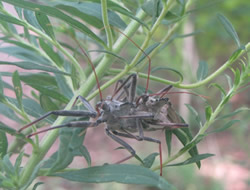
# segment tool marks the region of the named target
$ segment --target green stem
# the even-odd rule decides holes
[[[107,1],[105,0],[101,0],[102,12],[102,16],[103,22],[107,37],[108,47],[109,51],[112,51],[112,48],[113,42],[111,29],[109,23],[108,14],[107,5]]]
[[[20,184],[26,184],[28,181],[34,169],[37,165],[43,158],[49,149],[53,144],[58,136],[58,130],[53,130],[49,132],[48,132],[41,142],[39,151],[35,150],[28,161],[21,174]],[[75,94],[65,108],[65,109],[69,109],[72,107],[73,103],[78,95],[86,96],[89,92],[95,85],[96,84],[95,77],[92,73],[86,81]],[[112,56],[104,56],[104,57],[99,64],[96,69],[96,72],[99,78],[103,75],[105,71],[109,68],[112,63]],[[121,35],[116,42],[113,47],[114,54],[115,53],[119,53],[124,46],[127,41],[128,41],[126,37]],[[128,26],[124,32],[127,36],[131,37],[138,28],[140,25],[139,23],[133,20]],[[141,10],[137,13],[137,17],[142,20],[146,17],[146,14]],[[65,117],[60,117],[54,122],[53,126],[61,124],[64,118]]]

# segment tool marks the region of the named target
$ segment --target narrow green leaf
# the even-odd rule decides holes
[[[214,86],[217,87],[222,93],[224,98],[225,95],[226,97],[226,92],[223,87],[222,88],[219,84],[215,83],[213,83],[208,86],[211,87],[209,86]]]
[[[22,100],[23,93],[22,89],[22,85],[21,84],[19,75],[18,71],[15,71],[12,76],[12,80],[14,88],[14,89],[18,103],[21,108],[23,107]]]
[[[229,20],[223,15],[219,13],[218,12],[217,16],[219,20],[227,32],[232,38],[236,43],[238,47],[241,47],[240,41],[236,31],[235,30],[233,26]]]
[[[172,155],[171,154],[172,139],[172,132],[173,134],[172,130],[165,130],[165,137],[168,150],[168,156]]]
[[[8,15],[4,15],[0,13],[0,20],[10,23],[15,24],[22,26],[26,26],[26,23],[22,22],[24,21],[19,20],[16,18]]]
[[[230,90],[233,86],[233,83],[231,77],[229,75],[225,74],[228,84]]]
[[[42,29],[35,16],[34,12],[26,9],[23,10],[24,17],[28,23],[35,27],[36,28],[40,30],[42,30]]]
[[[238,57],[241,53],[241,52],[245,50],[245,48],[246,47],[242,46],[235,51],[233,53],[230,57],[229,60],[230,62],[234,62]]]
[[[166,67],[159,66],[155,67],[151,69],[151,73],[153,73],[159,70],[164,70],[162,69],[166,70],[171,71],[178,75],[179,76],[179,80],[178,83],[181,83],[183,80],[183,75],[177,70],[172,68]]]
[[[21,151],[16,159],[14,167],[17,174],[19,174],[20,168],[24,154],[23,150],[22,153]]]
[[[186,146],[193,138],[189,128],[181,128],[183,129],[179,129],[173,130],[173,132],[183,145]],[[197,146],[194,146],[188,151],[191,156],[193,157],[197,155],[198,155],[198,151]],[[200,168],[201,164],[199,161],[197,162],[196,163],[197,167]]]
[[[206,78],[208,74],[208,66],[206,62],[204,61],[200,61],[199,64],[199,66],[196,74],[198,82],[199,81],[200,81]]]
[[[60,57],[58,53],[54,52],[53,48],[42,39],[39,39],[39,43],[41,47],[44,51],[54,62],[59,68],[62,67],[63,63],[63,59]]]
[[[137,184],[156,187],[162,190],[168,190],[173,189],[173,185],[172,187],[166,180],[150,170],[144,167],[134,165],[130,165],[121,164],[117,165],[111,165],[97,166],[84,169],[82,169],[74,171],[64,172],[53,174],[53,176],[56,176],[64,178],[73,181],[88,183],[94,183],[115,182],[129,184]]]
[[[151,168],[155,160],[155,158],[160,154],[158,153],[153,153],[151,154],[144,159],[143,162],[143,166],[147,168]]]
[[[186,106],[192,114],[195,119],[201,128],[202,124],[202,123],[199,115],[197,111],[189,104],[185,104]]]
[[[14,175],[15,170],[11,162],[8,154],[6,154],[3,158],[3,164],[1,169],[3,169],[6,173],[7,177],[8,176]]]
[[[4,104],[2,103],[0,103],[0,113],[6,117],[12,120],[18,122],[16,123],[21,123],[22,121],[15,113],[13,110]]]
[[[60,19],[67,23],[73,27],[86,34],[93,39],[100,43],[101,45],[106,46],[103,40],[102,40],[95,34],[86,26],[72,17],[65,14],[56,8],[48,6],[38,4],[21,0],[3,0],[3,2],[9,3],[15,6],[16,6],[27,9],[37,12],[40,12],[47,15]],[[23,23],[16,19],[17,20],[11,20],[9,21],[15,22],[20,25],[24,25]],[[6,19],[4,16],[3,18],[0,14],[0,18]]]
[[[62,94],[57,91],[58,87],[54,77],[51,76],[45,73],[38,73],[34,74],[28,74],[24,76],[21,75],[20,78],[23,82],[37,90],[45,95],[60,101],[64,103],[68,103],[69,99]]]
[[[241,73],[240,72],[239,68],[236,68],[235,74],[234,78],[235,76],[234,81],[234,86],[238,86],[240,82]]]
[[[146,57],[146,55],[148,55],[156,48],[160,45],[160,43],[156,43],[150,46],[145,50],[144,49],[145,54],[141,54],[143,55],[141,56],[136,64],[137,65],[141,63]]]
[[[76,148],[74,152],[77,151],[79,152],[79,154],[73,153],[76,155],[74,156],[79,156],[80,155],[84,157],[89,167],[91,166],[91,158],[90,154],[85,146],[81,145],[83,146],[80,146],[77,150]]]
[[[186,165],[198,162],[209,157],[214,156],[214,154],[200,154],[198,155],[197,155],[186,160],[186,161],[174,164],[171,164],[167,165],[167,167],[172,166],[177,166]]]
[[[2,80],[1,73],[0,75],[0,102],[4,102],[5,101],[4,90],[4,84]]]
[[[71,99],[73,96],[73,92],[71,88],[69,86],[64,76],[56,74],[55,76],[58,86],[59,89],[61,94],[62,94],[69,99]]]
[[[208,134],[221,132],[229,128],[233,125],[238,122],[240,122],[240,120],[232,120],[230,121],[224,125],[224,126],[214,130],[208,133]]]
[[[0,65],[14,65],[21,68],[28,70],[39,70],[48,72],[57,73],[65,75],[72,75],[69,73],[63,72],[55,68],[55,67],[43,65],[36,62],[23,61],[21,62],[12,62],[0,61]]]
[[[0,125],[0,158],[2,159],[7,153],[8,146],[8,142],[5,132],[1,130],[1,122]]]
[[[82,147],[83,142],[85,135],[79,136],[80,133],[84,130],[86,130],[84,128],[80,128],[74,129],[66,128],[60,130],[59,139],[60,137],[60,143],[58,152],[56,160],[50,170],[50,173],[54,173],[56,171],[63,169],[69,165],[72,162],[75,155],[73,152],[74,150],[79,148]]]
[[[239,108],[236,110],[230,113],[216,118],[216,120],[219,120],[234,116],[235,115],[243,111],[250,111],[250,108],[244,107],[240,107],[242,108]]]
[[[40,104],[43,109],[47,112],[55,110],[59,110],[59,107],[50,99],[51,98],[45,95],[41,94],[40,97]],[[53,115],[54,116],[50,116],[53,117],[55,120],[57,117]]]
[[[101,5],[100,3],[86,2],[75,2],[61,1],[57,3],[53,3],[57,5],[55,6],[75,16],[77,16],[89,23],[90,22],[86,19],[86,15],[88,15],[87,19],[88,18],[90,18],[89,16],[97,18],[100,21],[102,21]],[[113,26],[123,29],[126,27],[126,23],[114,12],[109,10],[108,13],[108,17],[110,25]],[[90,23],[91,25],[93,24],[91,23]],[[80,14],[79,12],[80,10]]]
[[[211,117],[213,111],[211,106],[209,104],[207,107],[206,105],[205,111],[206,117],[206,121],[209,121]]]
[[[35,12],[35,15],[38,22],[47,35],[51,37],[54,41],[55,39],[55,37],[52,25],[50,22],[49,18],[47,17],[48,16],[40,12]]]

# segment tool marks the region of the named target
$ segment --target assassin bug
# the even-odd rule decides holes
[[[54,129],[66,127],[78,127],[82,128],[95,127],[102,123],[106,123],[105,132],[109,137],[121,145],[131,153],[132,155],[116,163],[123,162],[136,155],[135,150],[127,143],[119,137],[132,138],[141,141],[143,140],[160,144],[159,148],[161,168],[160,175],[162,175],[162,162],[161,143],[159,140],[149,137],[144,136],[144,131],[162,130],[168,128],[172,128],[187,127],[187,124],[170,122],[168,118],[168,109],[171,105],[168,98],[162,98],[169,90],[171,86],[165,88],[155,94],[149,95],[147,92],[149,80],[149,74],[147,81],[147,86],[144,94],[136,98],[137,74],[133,74],[128,76],[126,80],[117,82],[113,95],[104,100],[103,101],[98,79],[96,75],[96,80],[100,94],[101,101],[93,108],[89,102],[83,96],[78,96],[75,101],[79,100],[83,103],[87,110],[61,110],[51,111],[30,123],[21,128],[19,132],[51,115],[62,116],[85,117],[92,118],[96,121],[75,121],[63,124],[39,131],[27,136],[30,137]],[[95,74],[95,70],[92,63],[84,50],[82,50],[87,57]],[[149,69],[148,73],[150,73],[150,69],[151,59],[144,53],[149,59]],[[150,125],[156,125],[162,127],[153,127]],[[135,132],[138,132],[138,135],[134,135]]]

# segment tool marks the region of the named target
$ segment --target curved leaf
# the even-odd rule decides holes
[[[236,43],[238,47],[241,47],[240,41],[236,31],[235,30],[233,26],[229,20],[223,15],[219,13],[218,12],[217,16],[219,20],[225,29],[226,31],[232,38]]]
[[[50,22],[49,17],[48,19],[47,15],[44,14],[39,12],[35,12],[35,15],[38,22],[48,36],[50,36],[54,41],[55,37],[55,36],[52,25]]]
[[[140,166],[123,164],[118,164],[120,165],[111,165],[97,166],[84,169],[82,169],[74,171],[64,172],[54,174],[51,176],[56,176],[64,178],[73,181],[88,183],[96,183],[115,182],[129,184],[138,184],[157,187],[162,190],[168,190],[173,189],[173,186],[168,183],[165,179],[161,177],[157,174],[146,168]]]
[[[199,154],[197,155],[192,157],[183,162],[178,163],[174,164],[170,164],[166,166],[168,167],[169,166],[177,166],[186,165],[199,162],[201,160],[205,159],[209,157],[214,156],[214,154]]]
[[[206,62],[204,61],[199,61],[199,66],[197,70],[196,74],[198,81],[200,81],[206,78],[208,74],[208,66]]]
[[[55,2],[52,4],[56,5],[54,6],[61,9],[73,15],[78,17],[91,24],[92,26],[92,23],[87,19],[92,19],[93,21],[93,17],[98,19],[101,25],[101,27],[103,27],[102,20],[102,16],[101,5],[100,3],[86,2],[74,2],[62,1],[57,2],[59,3]],[[108,17],[110,25],[123,29],[127,26],[126,25],[125,23],[116,13],[112,11],[108,11]]]
[[[1,159],[6,155],[8,146],[8,143],[6,135],[4,131],[0,130],[0,157]],[[0,126],[1,128],[1,124]]]
[[[40,64],[35,62],[24,61],[20,62],[14,62],[0,61],[0,65],[14,65],[21,68],[29,70],[38,70],[45,71],[49,72],[62,74],[64,75],[68,75],[68,76],[72,74],[64,72],[63,72],[59,70],[54,67]]]

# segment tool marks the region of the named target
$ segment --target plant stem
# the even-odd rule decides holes
[[[104,27],[106,32],[107,40],[108,44],[107,44],[109,52],[110,51],[112,51],[113,40],[112,37],[111,29],[109,23],[108,14],[107,5],[107,1],[105,0],[101,0],[102,12],[102,16]]]

